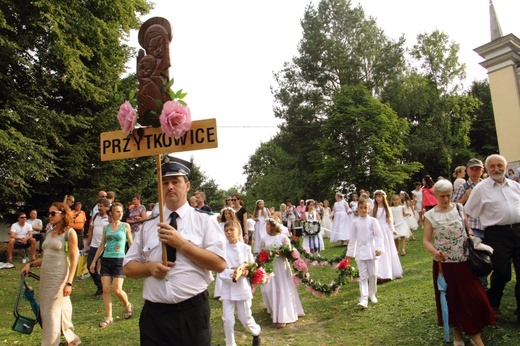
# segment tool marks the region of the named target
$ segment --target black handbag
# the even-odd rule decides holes
[[[21,280],[19,290],[15,304],[13,312],[15,319],[14,324],[13,322],[12,330],[18,332],[26,334],[31,334],[33,331],[35,325],[39,323],[41,327],[41,316],[38,310],[38,317],[34,318],[29,317],[20,315],[18,311],[19,305],[24,292],[28,288],[27,284],[25,280],[25,273],[21,273]],[[29,276],[39,281],[39,276],[30,272],[29,271]]]
[[[483,277],[489,275],[493,269],[493,267],[489,253],[485,251],[475,249],[473,241],[470,237],[469,233],[465,225],[465,220],[461,210],[462,209],[460,204],[456,204],[458,212],[462,219],[463,227],[466,232],[467,236],[465,243],[465,248],[468,253],[468,260],[478,277]]]

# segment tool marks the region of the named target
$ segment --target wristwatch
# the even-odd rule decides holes
[[[72,287],[73,286],[72,283],[68,282],[67,281],[66,285]]]

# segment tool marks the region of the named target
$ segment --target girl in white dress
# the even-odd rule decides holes
[[[350,214],[352,214],[352,210],[344,199],[342,193],[337,192],[335,196],[336,202],[335,202],[333,211],[331,216],[333,221],[333,225],[332,232],[330,239],[331,242],[339,242],[344,246],[347,246],[350,234],[351,223]]]
[[[273,323],[284,326],[288,323],[292,323],[297,321],[299,316],[304,316],[304,312],[299,297],[298,292],[293,282],[291,267],[287,259],[279,255],[273,262],[274,269],[273,273],[274,275],[269,282],[261,287],[263,300],[268,312],[272,317]],[[267,235],[261,240],[261,248],[266,250],[275,251],[285,245],[291,247],[289,238],[281,233],[281,227],[272,219],[267,219],[266,225]]]
[[[379,221],[380,227],[383,234],[383,251],[379,260],[379,279],[384,280],[390,280],[402,278],[403,272],[398,253],[393,240],[393,237],[395,233],[392,214],[388,205],[385,192],[381,190],[376,190],[374,194],[374,207],[371,215]]]
[[[261,240],[266,236],[266,220],[270,215],[269,210],[265,206],[263,200],[258,200],[255,205],[255,209],[253,214],[253,218],[255,221],[255,227],[253,249],[253,253],[257,253],[261,250],[260,244]]]
[[[328,200],[324,200],[323,205],[324,203],[323,210],[322,225],[322,229],[323,237],[325,237],[330,238],[332,230],[333,224],[332,226],[331,213],[331,209]]]
[[[418,226],[418,218],[417,214],[415,210],[415,203],[410,197],[407,192],[403,191],[400,192],[401,203],[403,204],[405,213],[411,215],[411,217],[406,217],[406,221],[411,232],[411,239],[413,240],[417,240],[414,236],[414,231],[417,230]]]
[[[411,235],[410,229],[405,219],[413,216],[405,212],[404,207],[401,203],[400,195],[393,195],[392,198],[392,205],[391,209],[394,222],[394,228],[397,234],[394,235],[395,247],[399,252],[399,238],[401,241],[401,247],[400,254],[404,256],[406,253],[406,241]]]
[[[352,196],[352,200],[349,204],[349,205],[353,212],[352,216],[355,218],[358,216],[358,196],[357,194],[353,194]]]
[[[305,232],[306,228],[304,228],[303,233],[304,234],[303,241],[303,247],[304,249],[314,253],[318,253],[325,249],[321,228],[320,232],[315,235],[306,235]],[[320,219],[319,213],[315,209],[315,202],[312,200],[307,200],[307,209],[304,215],[304,223],[303,227],[306,227],[305,222],[309,225],[319,225]]]

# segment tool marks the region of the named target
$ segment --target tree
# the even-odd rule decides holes
[[[99,158],[99,134],[104,131],[116,129],[117,105],[111,101],[113,88],[126,68],[125,64],[133,51],[121,42],[128,37],[130,29],[137,29],[139,24],[137,14],[146,14],[151,6],[144,0],[117,0],[109,2],[72,2],[55,0],[33,1],[22,0],[18,1],[4,1],[0,3],[0,78],[3,87],[0,104],[0,188],[3,192],[0,198],[0,205],[10,207],[30,202],[32,207],[47,208],[51,201],[60,200],[64,194],[88,190],[94,195],[96,191],[108,177],[118,172],[126,179],[133,173],[146,175],[153,167],[143,172],[142,160],[113,163],[100,163]]]
[[[383,101],[389,103],[399,116],[407,120],[410,125],[410,132],[407,145],[409,149],[407,160],[422,162],[425,168],[425,172],[435,177],[439,175],[448,176],[454,166],[467,161],[471,154],[469,147],[469,131],[474,110],[478,107],[478,100],[464,92],[461,83],[465,76],[464,65],[459,63],[457,55],[459,50],[459,45],[449,41],[448,36],[439,31],[435,31],[430,34],[420,34],[417,38],[417,42],[410,51],[410,55],[416,61],[411,61],[411,67],[397,80],[389,84],[383,93]]]
[[[287,179],[280,178],[289,171],[296,171],[298,175],[296,190],[285,190],[282,195],[290,194],[291,199],[300,196],[319,198],[330,197],[331,182],[320,179],[314,174],[322,165],[318,148],[323,135],[320,128],[326,124],[328,115],[325,110],[332,105],[333,96],[342,86],[364,84],[373,95],[378,95],[384,87],[404,65],[403,49],[404,38],[394,41],[390,40],[371,18],[366,18],[363,9],[359,6],[354,8],[351,1],[343,0],[322,0],[316,8],[311,4],[307,7],[302,21],[303,37],[299,44],[299,54],[290,62],[286,63],[281,71],[275,74],[277,86],[272,88],[276,103],[274,110],[275,116],[285,121],[280,127],[280,132],[268,146],[260,149],[252,156],[245,171],[251,177],[247,186],[248,192],[263,193],[262,198],[273,197],[273,185],[286,186]],[[279,158],[266,173],[258,163],[266,159],[265,150],[271,151]],[[280,151],[272,146],[279,146]]]
[[[322,165],[315,174],[322,180],[330,181],[333,187],[347,186],[352,184],[372,190],[382,188],[390,191],[410,178],[410,175],[421,169],[421,164],[414,162],[409,163],[403,162],[401,158],[406,149],[404,140],[407,136],[408,130],[408,125],[406,121],[398,116],[390,107],[373,98],[369,91],[362,85],[344,87],[334,95],[333,104],[330,108],[328,120],[322,128],[323,138],[319,145],[325,159],[320,161]]]
[[[471,148],[475,153],[477,157],[483,158],[499,152],[497,134],[491,96],[488,81],[487,79],[480,81],[474,81],[470,88],[470,94],[480,101],[480,107],[475,110],[472,124],[469,135],[471,144]]]

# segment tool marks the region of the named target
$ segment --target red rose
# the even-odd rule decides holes
[[[338,265],[338,267],[340,270],[344,270],[348,268],[349,266],[349,261],[345,259],[341,261],[340,261]]]
[[[266,263],[269,259],[270,255],[268,251],[261,251],[258,256],[258,261],[261,263]]]
[[[251,283],[252,285],[256,285],[260,284],[263,278],[263,275],[262,271],[258,270],[256,270],[251,279]]]

